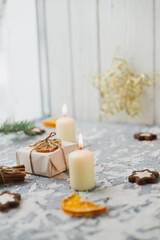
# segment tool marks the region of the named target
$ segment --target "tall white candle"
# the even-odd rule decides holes
[[[56,132],[57,138],[58,138],[64,141],[72,142],[76,142],[75,127],[75,120],[72,118],[66,117],[67,111],[67,106],[65,103],[63,106],[63,111],[62,109],[63,114],[63,118],[59,118],[56,122]]]
[[[75,190],[83,191],[88,190],[94,188],[95,184],[94,164],[94,157],[92,152],[84,150],[82,150],[83,146],[83,142],[82,135],[80,135],[79,138],[79,148],[80,150],[75,151],[69,154],[69,164],[70,182],[71,188]]]

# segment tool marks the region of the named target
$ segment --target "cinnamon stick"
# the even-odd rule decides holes
[[[4,179],[7,179],[5,180],[9,179],[20,178],[24,178],[26,176],[24,175],[16,175],[8,176],[4,175]],[[3,179],[1,176],[0,179]]]
[[[25,165],[21,164],[22,165],[13,166],[10,168],[25,168]]]
[[[4,183],[1,179],[0,182],[0,184],[9,183],[20,182],[24,181],[24,178],[20,179],[22,178],[18,179],[12,179],[6,180]]]
[[[23,165],[16,165],[18,166],[8,167],[4,168],[7,169],[17,169],[17,170],[21,169],[25,170],[25,166]]]

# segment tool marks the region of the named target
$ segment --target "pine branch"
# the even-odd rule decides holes
[[[0,127],[0,133],[7,134],[12,133],[23,132],[27,135],[39,135],[45,132],[46,131],[38,127],[36,127],[34,122],[32,121],[25,121],[15,122],[11,122],[8,120],[6,120]]]

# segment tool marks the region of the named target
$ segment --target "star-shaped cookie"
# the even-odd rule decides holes
[[[133,171],[132,176],[131,174],[128,178],[129,182],[138,183],[136,184],[141,185],[149,183],[155,183],[158,177],[159,177],[159,173],[155,171],[151,171],[148,169],[144,169],[146,170],[138,171]]]
[[[9,191],[5,191],[1,193],[0,196],[0,211],[2,211],[6,210],[10,208],[14,208],[19,206],[21,198],[21,195],[18,193],[10,193]]]
[[[140,141],[146,141],[144,140],[148,141],[151,141],[157,139],[157,135],[152,133],[146,132],[139,132],[141,133],[134,134],[134,138]]]

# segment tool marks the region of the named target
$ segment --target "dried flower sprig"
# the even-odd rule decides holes
[[[93,79],[93,85],[98,89],[100,96],[100,120],[103,120],[104,118],[124,110],[129,116],[134,117],[138,115],[138,114],[142,112],[142,107],[140,101],[140,97],[143,91],[145,86],[148,87],[152,85],[152,80],[147,74],[143,73],[139,74],[131,72],[129,68],[125,59],[119,58],[114,58],[112,68],[107,72],[103,74],[96,75]]]
[[[15,122],[11,122],[8,120],[7,120],[1,124],[0,129],[0,133],[7,134],[12,133],[23,132],[27,135],[31,135],[31,136],[35,135],[39,135],[45,132],[46,131],[38,127],[36,127],[34,122],[32,121],[25,121]]]

